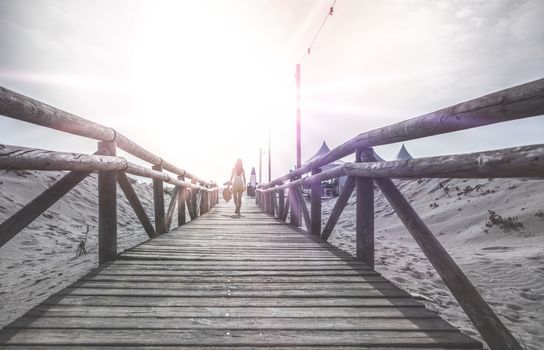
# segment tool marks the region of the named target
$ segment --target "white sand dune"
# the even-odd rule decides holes
[[[396,181],[402,192],[473,283],[515,336],[530,349],[541,349],[544,344],[544,203],[542,195],[544,191],[544,181],[519,179],[492,179],[466,180],[429,179]],[[456,301],[387,202],[379,190],[375,190],[376,270],[413,295],[420,296],[428,307],[438,312],[447,320],[468,334],[480,337]],[[353,195],[329,240],[333,244],[351,253],[355,254],[355,201]],[[489,209],[504,217],[516,217],[523,227],[502,228],[498,225],[486,226],[486,219],[490,216]],[[323,225],[334,205],[334,199],[323,203]],[[448,189],[448,193],[440,187],[440,183]]]
[[[97,244],[98,211],[97,204],[97,175],[91,174],[43,214],[0,249],[0,327],[4,326],[49,296],[73,282],[96,266],[98,261]],[[63,172],[0,171],[0,221],[3,221],[64,175]],[[121,190],[118,187],[118,252],[149,239]],[[132,183],[150,219],[154,222],[153,209],[153,193],[151,184]],[[83,238],[88,224],[93,228],[89,233],[86,244],[87,254],[76,257],[76,248]],[[171,190],[166,190],[165,205],[169,204]],[[177,226],[177,215],[174,215],[172,227]]]

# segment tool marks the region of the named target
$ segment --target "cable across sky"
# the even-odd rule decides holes
[[[333,15],[334,9],[335,3],[336,5],[337,0],[334,0],[334,1],[330,7],[329,10],[322,23],[310,44],[307,48],[305,52],[299,60],[298,63],[300,64],[306,56],[311,54],[311,50],[318,37],[329,17]]]

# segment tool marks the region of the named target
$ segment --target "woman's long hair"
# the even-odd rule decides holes
[[[241,159],[237,159],[234,168],[236,176],[237,175],[241,175],[243,171],[243,163]]]

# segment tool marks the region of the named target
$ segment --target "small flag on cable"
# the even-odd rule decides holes
[[[334,10],[332,6],[330,8],[329,15],[332,16],[333,14],[333,10]]]

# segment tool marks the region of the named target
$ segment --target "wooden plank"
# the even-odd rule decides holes
[[[98,212],[99,220],[98,239],[99,263],[101,264],[107,261],[114,260],[117,256],[117,192],[116,171],[99,171],[98,176]],[[116,156],[115,142],[98,142],[98,153],[103,155]]]
[[[356,182],[356,259],[365,262],[369,267],[374,268],[374,184],[371,178],[357,177]],[[358,149],[356,153],[356,162],[367,161],[373,161],[373,149]]]
[[[81,288],[67,288],[57,293],[60,295],[108,295],[112,296],[116,295],[133,296],[190,297],[196,297],[200,296],[213,297],[240,297],[251,298],[263,296],[263,290],[229,290],[226,286],[221,290],[194,289],[192,290],[162,290],[152,289],[148,290],[134,289]],[[336,297],[345,298],[363,297],[368,298],[380,297],[397,298],[404,298],[408,297],[406,292],[393,289],[379,291],[375,289],[363,290],[358,289],[340,290],[303,290],[291,289],[289,290],[271,290],[266,293],[266,297],[285,298],[283,297],[324,298]]]
[[[155,230],[158,235],[166,232],[166,228],[164,206],[164,194],[163,181],[155,178],[153,180],[153,190],[154,208],[155,226]],[[159,172],[162,172],[162,167],[159,165],[153,165],[152,169]]]
[[[330,236],[347,203],[353,192],[356,184],[355,177],[349,176],[346,181],[343,189],[338,197],[329,217],[325,225],[321,234],[321,238],[322,238],[326,241]]]
[[[156,233],[154,228],[145,211],[137,195],[128,178],[124,172],[117,172],[117,181],[122,190],[147,234],[151,238],[155,237]]]
[[[273,330],[257,332],[249,330],[233,330],[229,332],[222,330],[204,330],[200,329],[192,330],[166,329],[156,330],[132,329],[104,329],[98,330],[80,329],[76,331],[55,329],[23,329],[12,335],[8,330],[0,333],[0,341],[4,340],[8,344],[50,344],[59,345],[84,344],[97,346],[117,344],[127,346],[156,345],[174,345],[233,346],[245,345],[254,346],[278,345],[283,346],[306,346],[310,345],[323,347],[329,345],[349,345],[368,346],[373,345],[396,346],[400,347],[421,345],[430,346],[470,346],[475,347],[480,344],[462,333],[437,331],[432,333],[419,331],[408,332],[398,331],[366,331],[290,330]]]
[[[234,329],[255,330],[301,330],[310,329],[314,330],[351,331],[386,331],[390,330],[399,331],[420,331],[431,332],[436,331],[449,332],[456,332],[457,330],[443,320],[436,318],[426,319],[370,318],[353,318],[331,317],[322,318],[310,317],[305,318],[301,317],[292,318],[282,317],[267,318],[257,317],[222,318],[194,318],[190,317],[144,318],[106,317],[108,318],[92,317],[22,317],[5,328],[12,329],[26,328],[31,329],[49,329],[53,328],[72,329],[177,329],[217,329],[230,330]]]
[[[75,317],[79,316],[94,317],[106,317],[114,315],[136,315],[140,317],[155,317],[159,315],[163,317],[229,317],[233,318],[242,317],[289,317],[296,318],[313,317],[317,318],[340,317],[383,318],[408,318],[412,319],[425,318],[437,318],[437,314],[424,308],[402,307],[328,307],[324,306],[318,307],[203,307],[173,307],[135,306],[131,307],[113,306],[81,306],[39,305],[28,312],[25,316],[38,316]]]
[[[7,219],[0,224],[0,248],[4,245],[54,204],[67,193],[90,174],[90,172],[72,171],[64,176],[54,184],[39,195]]]
[[[165,232],[169,232],[171,224],[173,217],[180,192],[180,187],[176,186],[175,185],[173,192],[170,203],[169,204],[166,215],[165,224]]]
[[[261,297],[257,298],[217,297],[167,297],[135,296],[100,296],[64,295],[55,295],[43,301],[42,305],[103,306],[125,306],[178,307],[184,306],[201,307],[310,307],[321,307],[325,306],[334,307],[406,307],[423,308],[422,304],[412,298],[366,298],[362,297],[342,298],[338,297],[306,298],[279,298]]]
[[[390,179],[375,178],[376,183],[410,233],[440,276],[487,343],[493,349],[522,349],[518,343],[480,294],[415,211]]]

